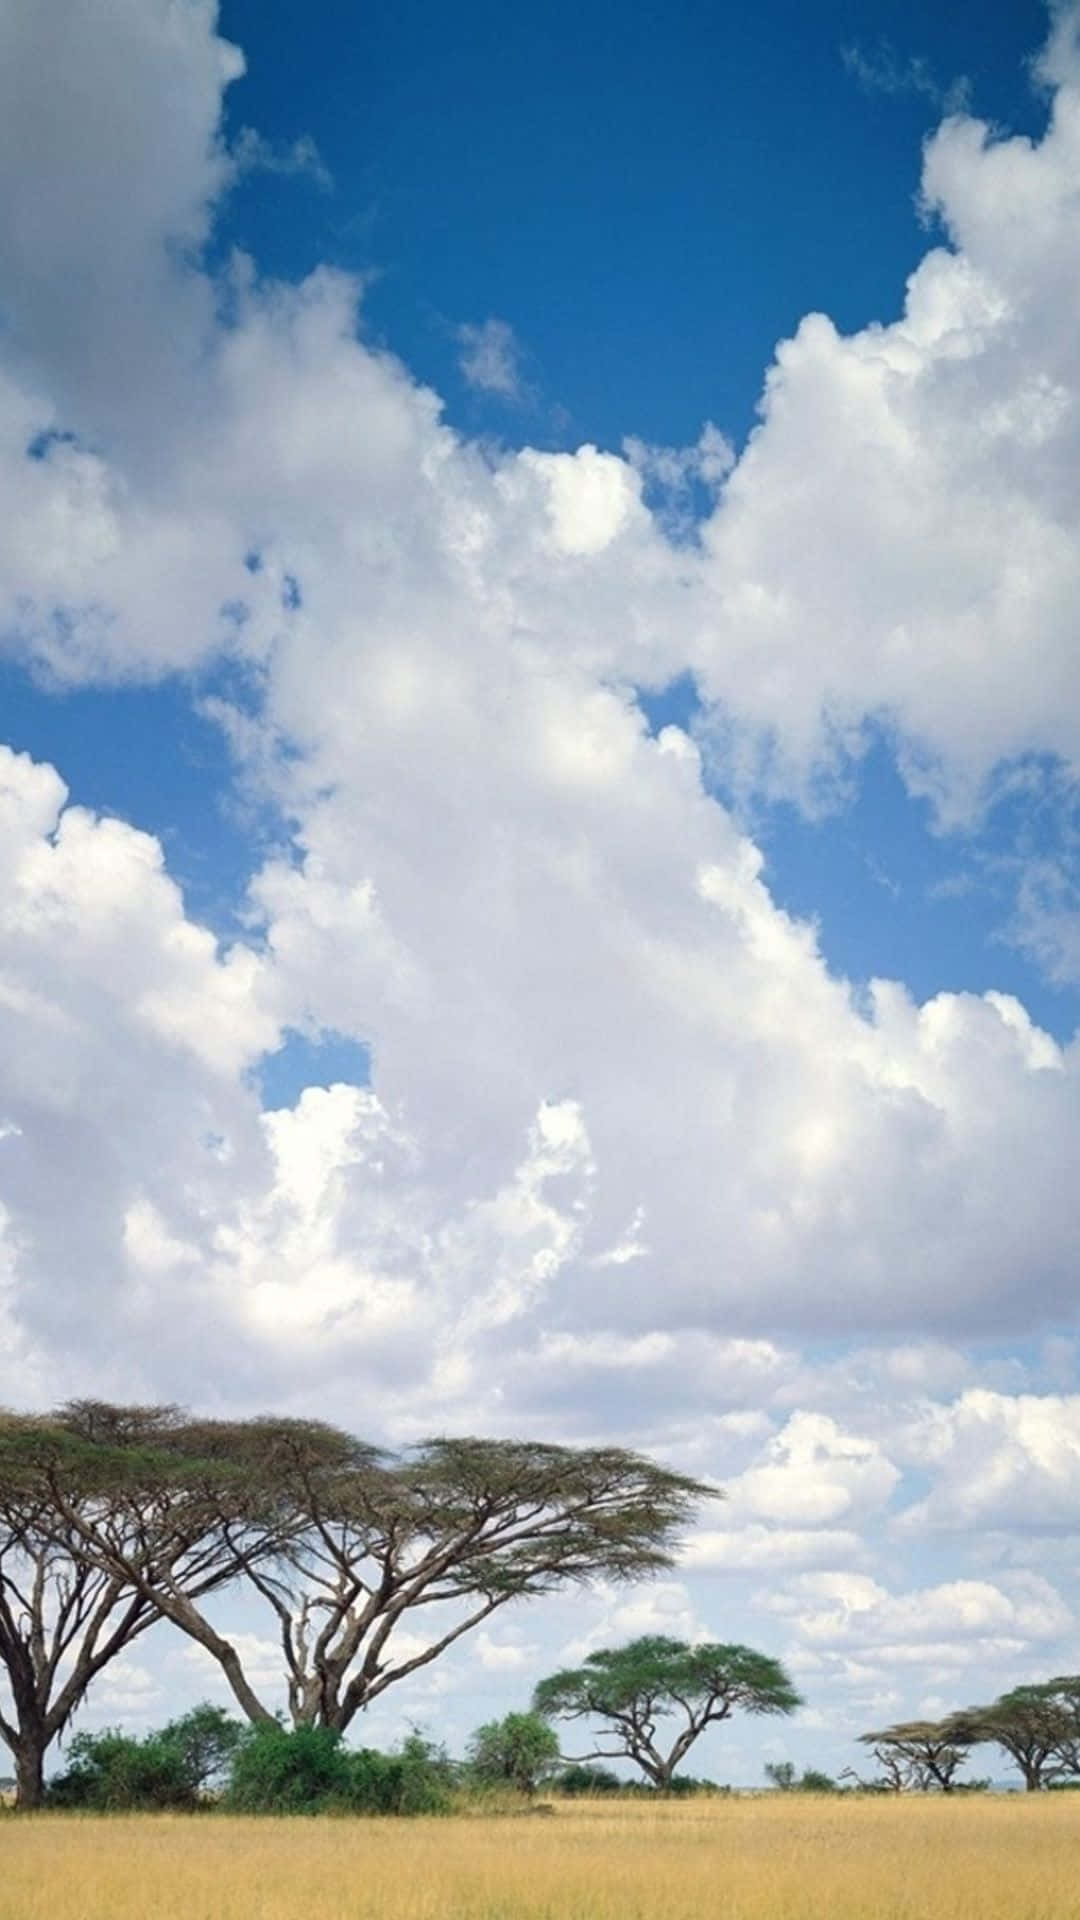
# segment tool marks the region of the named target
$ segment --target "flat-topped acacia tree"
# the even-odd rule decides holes
[[[155,1582],[168,1582],[179,1604],[195,1600],[237,1575],[236,1553],[219,1526],[217,1499],[195,1498],[194,1484],[212,1478],[215,1469],[194,1453],[195,1438],[172,1409],[105,1409],[89,1405],[46,1418],[0,1415],[0,1663],[6,1679],[6,1700],[0,1714],[0,1734],[15,1759],[17,1807],[30,1810],[42,1802],[44,1758],[51,1743],[63,1733],[98,1673],[161,1616],[152,1596],[133,1574],[153,1565]],[[87,1551],[92,1541],[108,1542],[108,1553]]]
[[[894,1791],[937,1789],[947,1793],[955,1790],[956,1776],[968,1759],[970,1743],[947,1724],[924,1719],[894,1724],[878,1731],[859,1735],[860,1742],[868,1747],[881,1768],[884,1781]]]
[[[1060,1781],[1080,1779],[1080,1675],[1066,1675],[1014,1688],[989,1704],[965,1709],[948,1716],[941,1726],[946,1735],[965,1745],[994,1744],[1004,1751],[1020,1771],[1027,1791],[1040,1791]]]
[[[594,1651],[580,1668],[558,1672],[540,1683],[534,1692],[533,1710],[547,1718],[592,1719],[603,1725],[603,1741],[581,1760],[630,1758],[660,1792],[670,1792],[677,1767],[707,1727],[723,1721],[739,1710],[755,1714],[791,1714],[802,1702],[780,1662],[743,1645],[708,1643],[687,1644],[662,1636],[644,1636],[619,1649]],[[660,1722],[674,1719],[680,1725],[666,1751],[660,1743]]]
[[[233,1575],[240,1574],[273,1612],[283,1655],[290,1714],[295,1725],[323,1725],[343,1732],[363,1705],[432,1660],[506,1604],[590,1578],[635,1580],[669,1566],[675,1534],[712,1488],[624,1449],[567,1447],[513,1440],[435,1437],[396,1457],[322,1423],[268,1418],[232,1423],[198,1422],[174,1415],[175,1497],[181,1511],[214,1516],[213,1537]],[[231,1641],[217,1629],[196,1594],[181,1585],[136,1538],[144,1494],[133,1475],[125,1521],[136,1537],[108,1516],[80,1513],[57,1484],[48,1483],[58,1523],[72,1529],[88,1562],[138,1594],[216,1658],[242,1710],[254,1723],[273,1719]],[[55,1417],[87,1423],[86,1405]],[[98,1423],[125,1410],[96,1408]]]

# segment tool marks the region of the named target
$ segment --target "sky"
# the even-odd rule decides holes
[[[808,1704],[792,1724],[743,1723],[709,1734],[696,1769],[750,1785],[770,1758],[841,1769],[863,1729],[1078,1667],[1080,1412],[1075,1250],[1080,1226],[1080,678],[1075,659],[1080,580],[1080,9],[769,0],[753,8],[584,4],[270,8],[196,0],[0,0],[0,1402],[37,1408],[74,1395],[322,1416],[390,1446],[441,1431],[632,1445],[724,1488],[661,1581],[522,1607],[385,1699],[361,1730],[370,1743],[420,1721],[458,1750],[479,1721],[524,1704],[544,1673],[642,1631],[751,1642],[786,1661]],[[84,1722],[150,1725],[221,1687],[200,1653],[159,1633],[101,1679]],[[268,1626],[235,1597],[220,1604],[260,1672],[275,1670]]]

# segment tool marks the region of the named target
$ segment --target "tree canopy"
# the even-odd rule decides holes
[[[344,1731],[360,1709],[512,1601],[595,1577],[635,1580],[668,1566],[679,1529],[713,1488],[623,1449],[565,1447],[530,1441],[436,1437],[394,1456],[322,1422],[265,1417],[244,1421],[198,1420],[173,1407],[121,1407],[79,1401],[48,1415],[0,1418],[0,1489],[12,1512],[11,1553],[23,1554],[32,1538],[93,1588],[130,1610],[121,1638],[107,1641],[109,1658],[141,1626],[165,1617],[216,1658],[246,1718],[258,1724],[274,1720],[234,1645],[213,1623],[203,1596],[242,1577],[274,1614],[292,1723]],[[394,1634],[407,1616],[409,1637]]]
[[[534,1694],[534,1709],[547,1717],[596,1720],[604,1724],[603,1744],[582,1759],[631,1758],[660,1791],[669,1791],[677,1767],[706,1728],[742,1711],[754,1714],[790,1714],[802,1701],[779,1661],[743,1645],[704,1643],[691,1645],[661,1636],[644,1636],[619,1649],[594,1651],[580,1668],[561,1671],[541,1682]],[[666,1751],[660,1742],[660,1722],[673,1719],[681,1723]]]
[[[895,1791],[939,1789],[944,1792],[953,1791],[956,1774],[966,1762],[970,1741],[946,1724],[925,1720],[900,1723],[859,1736],[881,1768],[884,1782]]]
[[[1068,1675],[1013,1688],[988,1705],[965,1709],[948,1717],[941,1725],[955,1740],[971,1745],[991,1743],[1001,1748],[1018,1767],[1028,1791],[1038,1791],[1061,1780],[1080,1776],[1080,1676]]]
[[[474,1778],[484,1786],[508,1786],[528,1795],[534,1794],[542,1778],[552,1770],[559,1758],[559,1745],[557,1737],[547,1721],[536,1712],[510,1712],[502,1720],[485,1723],[474,1732],[469,1743],[468,1762]]]
[[[0,1662],[6,1675],[11,1710],[0,1715],[0,1734],[14,1755],[19,1806],[36,1806],[42,1797],[44,1757],[51,1743],[64,1731],[98,1673],[161,1616],[146,1576],[152,1567],[155,1585],[168,1584],[176,1607],[186,1606],[236,1575],[237,1557],[219,1522],[220,1501],[207,1493],[224,1468],[206,1458],[202,1436],[173,1409],[111,1408],[87,1401],[50,1416],[0,1415]]]

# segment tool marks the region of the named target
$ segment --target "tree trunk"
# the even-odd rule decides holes
[[[47,1741],[35,1728],[31,1733],[20,1735],[19,1745],[15,1748],[16,1798],[15,1805],[17,1811],[34,1811],[42,1805],[44,1793],[44,1759]]]

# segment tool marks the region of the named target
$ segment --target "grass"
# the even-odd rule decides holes
[[[549,1820],[524,1816],[405,1820],[49,1815],[0,1821],[0,1920],[1073,1920],[1080,1920],[1080,1796],[931,1799],[769,1797],[644,1805],[563,1804]]]

